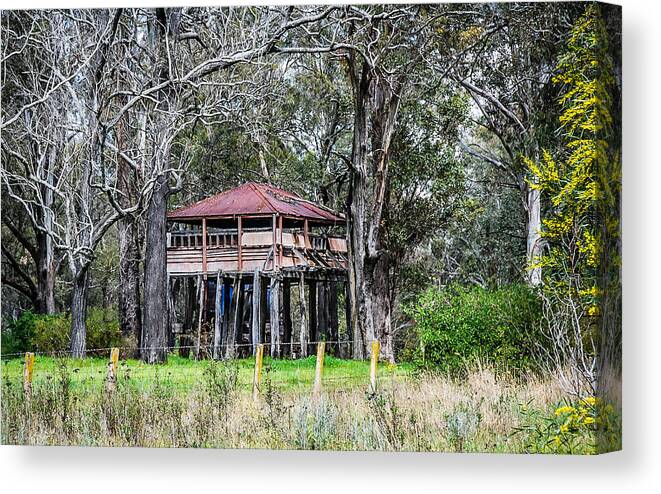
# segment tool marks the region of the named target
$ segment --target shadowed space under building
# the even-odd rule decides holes
[[[264,184],[250,182],[168,213],[167,266],[169,280],[170,346],[179,337],[180,354],[187,355],[192,347],[196,357],[228,358],[254,353],[258,344],[267,342],[272,356],[306,357],[312,350],[310,342],[327,339],[329,352],[342,356],[349,353],[350,342],[340,343],[338,316],[338,287],[344,290],[342,299],[346,300],[347,252],[344,216],[287,191]],[[349,321],[348,306],[345,302],[345,315]],[[296,328],[291,322],[297,320]]]

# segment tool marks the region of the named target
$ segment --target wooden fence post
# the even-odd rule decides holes
[[[380,350],[380,343],[377,339],[372,342],[371,351],[370,374],[370,384],[371,388],[370,391],[375,394],[377,387],[377,368]]]
[[[317,351],[315,377],[313,392],[314,396],[318,396],[321,390],[322,384],[323,365],[324,361],[325,349],[325,341],[318,342]]]
[[[263,360],[264,344],[258,344],[256,348],[255,357],[255,365],[253,381],[253,401],[257,401],[258,396],[259,392],[259,387],[261,383],[262,367]]]
[[[117,378],[117,370],[119,354],[119,348],[112,348],[110,354],[110,359],[108,364],[108,368],[106,386],[106,390],[110,391],[114,390]]]
[[[24,393],[29,397],[31,390],[33,371],[35,358],[34,353],[30,352],[25,352],[24,371],[24,381],[23,383]]]

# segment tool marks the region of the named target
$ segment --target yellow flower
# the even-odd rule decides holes
[[[572,413],[576,412],[575,408],[570,406],[563,406],[556,409],[555,414],[556,416],[560,416],[560,415]]]
[[[595,421],[596,420],[592,417],[586,417],[584,420],[584,424],[589,425],[594,423]]]
[[[582,402],[587,405],[594,407],[597,403],[597,399],[593,396],[589,396],[589,397],[583,399]]]
[[[563,434],[568,432],[568,426],[563,424],[563,425],[560,426],[560,433],[564,433]]]

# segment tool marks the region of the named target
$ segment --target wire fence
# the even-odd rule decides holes
[[[215,349],[224,350],[223,355],[227,354],[226,350],[231,349],[241,350],[254,348],[260,344],[246,343],[228,343],[216,345],[209,344],[191,345],[154,346],[146,347],[126,346],[108,347],[85,349],[85,357],[105,357],[113,348],[117,348],[123,353],[129,352],[134,355],[140,355],[144,351],[163,351],[168,354],[182,350],[188,350],[206,352],[207,357],[201,355],[201,359],[209,358]],[[266,342],[261,344],[270,352],[273,348],[277,348],[275,357],[290,357],[292,349],[301,350],[303,345],[299,342],[275,343]],[[311,348],[315,347],[320,343],[325,343],[327,348],[344,349],[351,348],[354,340],[319,340],[304,343],[308,348],[307,356],[311,356]],[[40,357],[68,357],[73,358],[73,353],[71,349],[65,349],[42,351],[36,350],[30,353]],[[24,357],[25,352],[15,352],[13,353],[0,353],[0,360],[6,360]],[[351,352],[344,352],[345,358],[349,356]],[[296,353],[294,358],[300,358],[301,354]]]
[[[339,359],[325,361],[325,350],[335,344],[352,342],[342,341],[315,341],[308,344],[317,347],[316,357],[312,356],[306,360],[287,358],[272,358],[264,365],[261,358],[237,359],[176,359],[167,365],[151,365],[137,360],[112,360],[113,348],[89,349],[85,359],[69,359],[70,351],[3,355],[2,375],[5,380],[23,382],[24,387],[60,382],[64,377],[73,389],[93,389],[108,383],[133,386],[139,389],[161,386],[171,390],[192,391],[213,382],[213,366],[221,365],[236,388],[264,388],[264,386],[294,389],[309,388],[317,390],[324,386],[331,388],[356,388],[362,385],[375,390],[378,368],[381,382],[390,384],[409,379],[410,375],[399,368],[382,363],[378,366],[378,349],[369,362],[347,361]],[[142,349],[133,347],[114,347],[117,356],[122,350],[137,353]],[[178,346],[168,346],[155,349],[170,352],[183,348]],[[202,348],[191,344],[185,348],[193,349]],[[263,344],[261,353],[272,345]],[[35,355],[30,365],[28,355]],[[252,344],[238,344],[244,347],[252,347]],[[27,372],[28,364],[34,368]],[[204,346],[212,351],[214,346]],[[233,371],[236,377],[231,377]]]

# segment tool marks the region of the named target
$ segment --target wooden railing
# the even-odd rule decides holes
[[[203,235],[201,232],[179,231],[167,232],[167,249],[202,249],[203,243]],[[207,233],[207,249],[224,248],[236,248],[238,245],[238,231],[235,229]],[[330,249],[329,239],[343,239],[343,237],[329,237],[325,235],[315,234],[309,234],[310,248],[317,251],[324,251]],[[271,232],[271,228],[261,229],[245,229],[243,232],[243,241],[246,242],[246,236],[252,233],[258,232],[262,233]],[[290,229],[285,229],[284,233],[297,233],[302,236],[302,231]]]
[[[203,245],[203,234],[196,232],[169,232],[167,235],[167,248],[201,249]],[[225,248],[236,247],[238,244],[238,233],[236,230],[232,232],[210,233],[207,234],[207,248]]]
[[[326,236],[320,235],[316,235],[313,234],[309,235],[310,245],[312,249],[317,250],[326,250],[328,247],[328,240]]]

